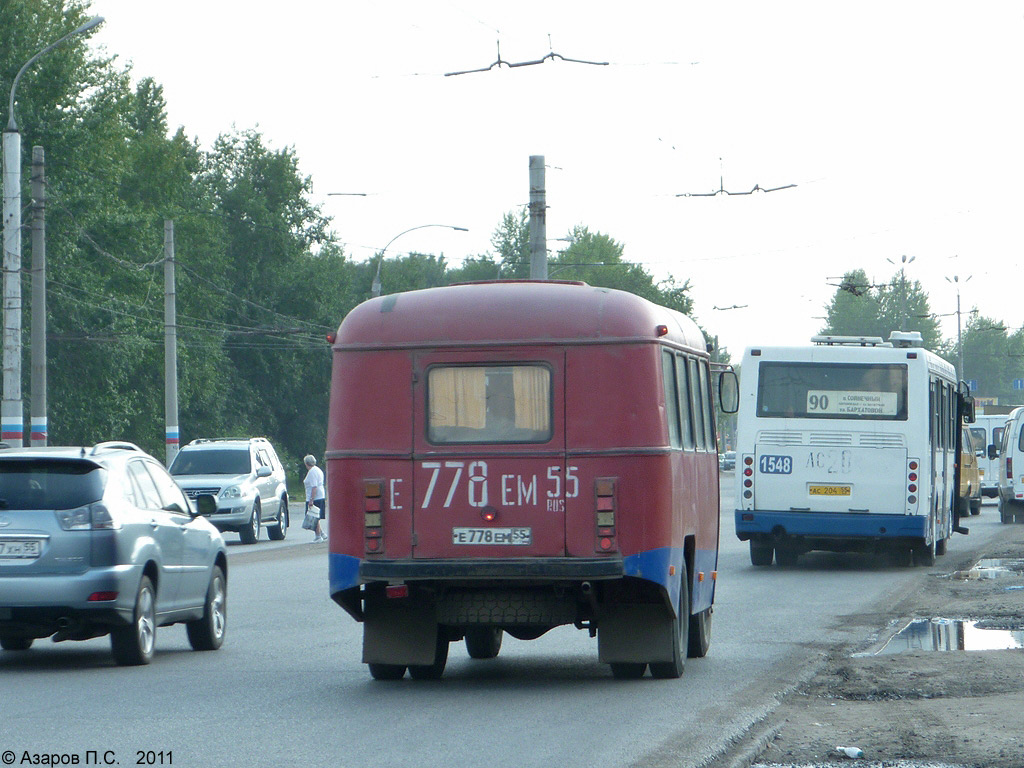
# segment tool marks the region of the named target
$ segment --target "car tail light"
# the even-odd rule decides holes
[[[383,480],[367,480],[364,484],[364,535],[365,553],[370,554],[381,554],[383,550],[383,523],[382,498]]]
[[[616,478],[598,478],[595,482],[595,505],[596,535],[595,550],[599,552],[612,552],[617,550],[616,529]]]
[[[95,592],[89,595],[86,601],[93,602],[104,602],[117,600],[118,592],[114,591],[98,591],[100,592]]]
[[[121,523],[112,516],[110,510],[102,503],[95,503],[73,509],[55,511],[56,518],[62,529],[67,530],[114,530],[122,528]]]

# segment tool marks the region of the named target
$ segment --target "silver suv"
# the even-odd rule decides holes
[[[188,496],[193,499],[207,493],[216,499],[216,508],[208,518],[221,531],[237,531],[244,545],[258,542],[261,526],[266,522],[270,539],[281,540],[285,538],[290,519],[285,471],[271,443],[266,438],[215,438],[194,440],[181,448],[168,470]]]
[[[5,651],[28,651],[35,639],[52,636],[54,641],[85,640],[109,634],[116,663],[124,665],[147,664],[154,654],[156,627],[184,621],[192,648],[213,651],[223,644],[226,626],[227,557],[223,537],[192,505],[161,464],[132,443],[101,443],[92,447],[0,448],[0,647]],[[209,497],[201,498],[200,505],[213,503]]]

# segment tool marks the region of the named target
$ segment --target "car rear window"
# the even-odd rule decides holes
[[[249,449],[247,448],[189,450],[183,449],[178,453],[169,470],[172,475],[209,475],[213,474],[240,475],[250,473],[250,460]]]
[[[71,509],[98,501],[102,498],[106,479],[106,471],[91,462],[51,460],[10,460],[0,462],[0,509],[37,510]]]

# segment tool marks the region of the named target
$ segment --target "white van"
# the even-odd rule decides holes
[[[998,496],[999,479],[1000,447],[1002,443],[1003,429],[1008,418],[1009,414],[978,414],[974,423],[969,426],[977,451],[979,467],[982,473],[981,488],[983,497],[995,498]]]
[[[1024,433],[1021,428],[1024,423],[1024,407],[1017,407],[1007,417],[1000,450],[999,471],[999,485],[998,489],[1000,518],[1003,523],[1010,523],[1018,520],[1024,523]]]

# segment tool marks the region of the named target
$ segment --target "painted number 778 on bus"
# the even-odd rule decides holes
[[[563,483],[562,466],[548,466],[545,478],[538,478],[538,474],[491,472],[487,461],[469,461],[422,462],[421,467],[431,473],[420,508],[424,510],[439,505],[446,509],[463,500],[471,507],[498,506],[537,506],[539,492],[544,495],[540,497],[547,501],[548,511],[564,511],[551,506],[562,504],[562,498],[575,498],[579,493],[578,467],[570,465],[565,470],[565,478]]]

